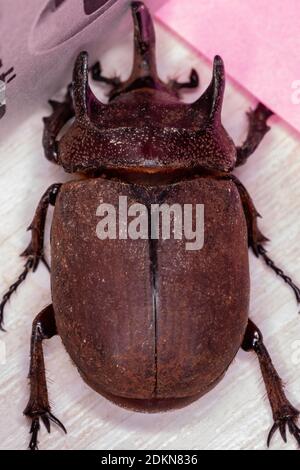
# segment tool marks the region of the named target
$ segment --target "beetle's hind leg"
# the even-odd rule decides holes
[[[287,429],[296,440],[300,448],[300,430],[297,424],[300,413],[297,409],[293,407],[286,397],[282,381],[277,372],[273,364],[269,354],[264,344],[262,335],[260,331],[253,322],[249,320],[242,347],[247,352],[253,351],[257,355],[267,392],[268,397],[272,410],[274,420],[274,424],[269,434],[267,442],[268,448],[275,432],[279,430],[284,441],[287,442]]]
[[[285,274],[283,270],[277,266],[267,254],[267,251],[264,245],[269,240],[259,231],[257,220],[260,216],[255,207],[251,198],[246,189],[238,179],[232,175],[230,177],[235,183],[238,189],[243,205],[248,228],[248,242],[256,257],[263,259],[267,266],[273,270],[277,276],[279,276],[293,291],[298,303],[300,303],[300,289],[289,276]]]
[[[31,341],[31,356],[29,373],[30,387],[30,396],[29,401],[24,411],[24,415],[28,417],[31,421],[31,426],[30,431],[31,437],[29,447],[32,450],[38,450],[38,433],[40,429],[40,419],[50,434],[50,426],[51,422],[56,423],[65,433],[66,430],[62,423],[51,413],[51,408],[49,404],[42,344],[45,339],[50,339],[57,334],[54,312],[52,304],[43,310],[36,318],[33,323]]]
[[[57,164],[58,156],[58,142],[56,139],[59,133],[63,127],[70,119],[74,117],[75,112],[74,111],[72,93],[72,87],[73,86],[69,85],[63,102],[59,102],[51,100],[48,102],[51,106],[53,111],[51,115],[47,117],[43,118],[44,125],[43,140],[43,146],[45,155],[47,159]]]
[[[31,271],[35,272],[41,260],[50,271],[50,269],[44,255],[44,234],[47,212],[49,205],[55,205],[56,198],[60,190],[61,184],[54,184],[47,189],[47,190],[44,194],[37,208],[32,222],[28,229],[31,230],[31,240],[27,248],[21,255],[23,257],[27,259],[23,271],[15,283],[13,283],[4,295],[0,304],[0,329],[3,330],[4,309],[14,292],[16,292],[18,288],[25,280],[29,272]]]
[[[237,157],[236,166],[240,166],[246,163],[247,159],[253,154],[259,145],[270,128],[267,124],[268,120],[274,113],[261,103],[260,102],[254,110],[250,110],[247,114],[249,122],[248,134],[244,143],[240,146],[236,148],[237,152]]]

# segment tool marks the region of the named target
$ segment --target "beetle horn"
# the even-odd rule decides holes
[[[132,75],[135,79],[147,76],[157,77],[157,73],[155,51],[155,32],[153,22],[149,11],[143,3],[135,0],[131,5],[134,24],[134,62]]]
[[[87,116],[90,102],[93,101],[101,107],[105,105],[98,100],[95,96],[90,88],[89,83],[89,77],[88,54],[85,50],[78,55],[75,64],[73,74],[73,94],[75,114],[77,118]]]
[[[213,69],[213,76],[211,82],[206,90],[203,94],[192,106],[195,110],[205,111],[208,116],[209,121],[217,123],[221,121],[221,114],[224,94],[225,84],[225,73],[224,62],[220,56],[215,56],[214,60]]]

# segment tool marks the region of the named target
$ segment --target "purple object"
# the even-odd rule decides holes
[[[44,104],[62,87],[70,80],[74,60],[79,50],[86,49],[90,52],[91,60],[98,58],[100,53],[119,41],[120,37],[129,31],[130,17],[129,10],[130,0],[25,0],[0,0],[0,27],[1,35],[0,58],[0,134],[1,138],[15,128],[20,121],[25,118],[39,105]],[[149,0],[150,7],[153,11],[162,4],[165,0]],[[13,68],[13,72],[3,78],[3,74]],[[13,80],[10,78],[16,74]]]

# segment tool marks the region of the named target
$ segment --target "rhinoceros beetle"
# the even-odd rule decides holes
[[[299,412],[287,399],[282,384],[264,344],[261,332],[249,317],[249,248],[292,288],[299,303],[300,290],[269,257],[264,246],[267,240],[258,228],[258,212],[245,188],[232,172],[253,153],[269,129],[267,121],[272,114],[262,103],[249,113],[249,130],[244,144],[236,147],[220,122],[225,80],[224,65],[219,55],[214,58],[212,81],[200,98],[191,105],[180,101],[181,89],[198,87],[198,75],[193,69],[187,84],[172,80],[165,84],[158,76],[155,58],[155,34],[150,14],[142,2],[132,2],[134,25],[134,66],[128,81],[102,76],[100,63],[89,68],[87,52],[81,52],[76,60],[72,82],[62,103],[50,101],[53,111],[44,121],[43,145],[46,157],[69,173],[78,173],[83,177],[64,184],[54,184],[43,194],[30,227],[32,237],[29,245],[22,255],[26,260],[24,271],[3,297],[1,305],[1,324],[3,329],[3,310],[8,300],[31,271],[35,272],[41,261],[48,266],[43,252],[45,219],[49,205],[55,206],[51,234],[51,279],[52,301],[34,320],[31,340],[30,397],[24,413],[31,421],[29,449],[37,449],[40,420],[50,432],[50,421],[65,429],[61,422],[52,414],[48,398],[42,344],[44,340],[58,335],[86,383],[100,394],[118,405],[137,411],[156,412],[183,407],[198,399],[212,389],[222,378],[240,348],[257,354],[275,422],[268,437],[268,446],[277,428],[286,442],[287,429],[300,445]],[[203,204],[205,209],[205,240],[202,250],[187,251],[182,239],[99,240],[95,233],[96,211],[100,200],[116,205],[120,195],[127,197],[131,204],[141,203],[149,210],[151,204]],[[94,95],[89,85],[89,72],[97,80],[111,86],[108,105],[101,103]],[[58,134],[73,117],[73,122],[58,141]]]

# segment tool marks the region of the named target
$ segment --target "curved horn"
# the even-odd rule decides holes
[[[101,107],[105,105],[98,100],[94,95],[89,85],[89,77],[88,54],[85,50],[84,52],[80,52],[76,60],[73,73],[73,95],[75,115],[78,118],[83,117],[88,115],[88,111],[90,102],[93,101],[97,103]]]
[[[224,94],[225,86],[225,73],[224,62],[220,56],[215,56],[213,66],[213,76],[211,82],[206,90],[203,94],[192,106],[195,109],[204,110],[208,115],[208,120],[215,123],[221,121],[221,114]]]
[[[88,54],[85,50],[78,55],[75,64],[73,74],[73,90],[74,106],[76,118],[87,114],[87,105],[88,83],[88,72],[89,74],[88,65]]]
[[[149,11],[143,3],[135,0],[131,5],[134,24],[134,57],[133,74],[135,77],[154,76],[154,78],[157,74],[155,51],[155,34],[153,22]]]

